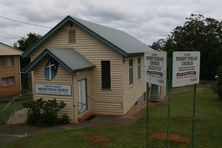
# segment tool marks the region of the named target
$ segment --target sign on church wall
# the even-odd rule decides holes
[[[71,87],[71,85],[63,85],[47,84],[35,84],[35,93],[38,94],[54,95],[69,96],[73,95],[72,94]]]

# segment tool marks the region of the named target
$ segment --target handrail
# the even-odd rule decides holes
[[[16,97],[12,97],[14,98],[10,100],[9,103],[4,106],[3,110],[7,109],[7,107],[19,96],[14,96]]]

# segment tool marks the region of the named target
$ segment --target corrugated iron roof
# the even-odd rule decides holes
[[[153,50],[145,44],[134,37],[125,32],[109,27],[101,25],[87,21],[74,17],[73,19],[77,20],[79,22],[94,32],[101,36],[105,39],[109,41],[124,51],[129,54],[138,53],[143,53],[147,51],[148,50]]]
[[[74,18],[70,16],[68,16],[65,18],[40,39],[34,44],[24,52],[23,56],[28,56],[29,54],[43,43],[58,30],[67,23],[72,23],[78,26],[82,29],[89,33],[101,41],[105,44],[109,46],[116,51],[122,55],[126,57],[127,57],[133,54],[143,53],[146,51],[152,50],[152,49],[142,42],[128,34],[122,31],[108,27],[104,26],[94,23],[83,20],[78,18]]]
[[[51,57],[52,58],[58,62],[60,64],[72,74],[76,72],[77,71],[86,69],[91,68],[96,66],[93,64],[85,58],[78,53],[78,52],[73,49],[61,48],[47,48],[37,56],[24,70],[26,72],[31,71],[41,60],[47,56]]]

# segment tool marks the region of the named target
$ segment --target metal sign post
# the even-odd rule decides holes
[[[150,91],[149,85],[150,84],[146,83],[147,90],[146,88],[147,91],[146,96],[146,148],[150,147],[149,146],[149,93],[150,95],[149,89]]]
[[[167,90],[167,124],[166,131],[167,133],[166,146],[168,148],[170,147],[170,141],[169,143],[170,135],[170,110],[171,112],[170,107],[170,103],[171,89],[171,85],[172,81],[171,76],[172,68],[171,64],[172,66],[172,59],[171,57],[168,61],[168,75]]]
[[[147,83],[147,87],[146,110],[146,148],[148,148],[149,144],[149,115],[149,102],[150,88],[148,87],[148,83],[153,84],[155,84],[161,86],[166,86],[166,52],[150,51],[145,53],[144,61],[145,69],[145,79]]]
[[[192,148],[196,147],[195,146],[195,127],[196,113],[196,84],[194,84],[193,100],[193,110],[192,125]]]
[[[199,82],[200,66],[200,52],[196,51],[182,51],[180,52],[174,52],[173,55],[173,82],[172,80],[173,87],[185,86],[190,85],[194,85],[193,100],[193,106],[192,125],[192,148],[196,147],[195,146],[195,129],[196,111],[196,84],[200,83]]]

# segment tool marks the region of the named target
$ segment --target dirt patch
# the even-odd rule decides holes
[[[188,144],[192,141],[191,140],[189,137],[179,134],[177,134],[171,133],[169,139],[171,144]],[[156,133],[151,135],[151,138],[154,139],[162,141],[166,141],[167,137],[166,133],[164,132],[160,132],[162,133]]]
[[[105,136],[99,135],[88,135],[83,137],[82,136],[83,140],[84,140],[91,143],[104,143],[112,141],[111,140],[111,139]]]

